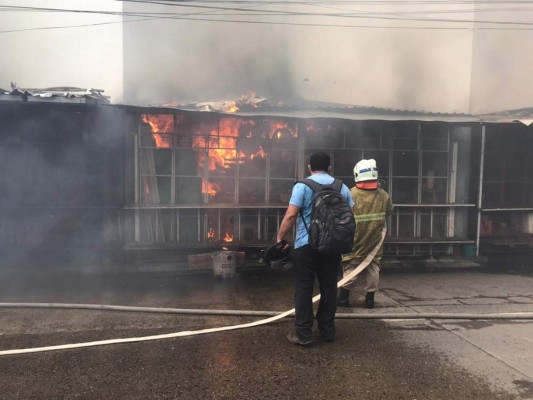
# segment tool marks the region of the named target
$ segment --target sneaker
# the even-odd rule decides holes
[[[375,303],[374,300],[374,292],[367,292],[366,294],[365,301],[365,305],[367,309],[370,309],[374,308]]]
[[[287,339],[289,343],[296,345],[307,346],[312,344],[313,342],[313,340],[312,339],[304,340],[300,339],[297,335],[293,333],[289,333],[287,336]]]

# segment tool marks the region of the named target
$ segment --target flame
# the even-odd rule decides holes
[[[169,133],[173,132],[174,128],[174,120],[173,115],[165,114],[141,114],[142,122],[143,122],[149,125],[154,139],[156,143],[156,148],[170,148],[172,143],[172,135],[165,135],[165,133]]]
[[[252,160],[258,157],[261,158],[265,158],[267,154],[266,153],[262,147],[263,146],[259,146],[259,150],[257,152],[250,155],[250,159]]]
[[[226,251],[230,249],[229,248],[224,246],[223,245],[222,250]]]
[[[296,127],[291,128],[288,123],[279,121],[269,121],[269,138],[277,138],[278,140],[283,137],[298,138],[298,132]]]
[[[253,101],[257,97],[256,92],[252,91],[250,91],[250,92],[246,94],[241,96],[239,103],[244,104],[245,104],[254,108],[259,108],[260,106],[258,103]]]
[[[266,158],[266,153],[260,145],[256,152],[249,155],[237,149],[237,143],[238,137],[243,135],[243,129],[254,127],[256,122],[232,118],[224,118],[219,121],[219,126],[218,130],[208,128],[204,125],[200,125],[193,139],[193,147],[199,149],[208,149],[207,153],[200,153],[198,164],[199,168],[208,168],[210,172],[216,170],[220,172],[228,169],[237,164],[242,164],[248,159],[253,159],[257,157]],[[220,186],[204,180],[202,186],[202,192],[214,197],[220,190]],[[252,136],[251,129],[245,136],[249,138]],[[205,135],[206,131],[210,132],[208,136]]]
[[[216,184],[211,182],[207,182],[204,180],[202,180],[202,193],[207,194],[210,196],[215,196],[220,189],[219,185]]]
[[[210,241],[216,240],[216,230],[212,227],[208,229],[207,235],[207,239]],[[225,242],[233,242],[234,237],[233,235],[229,233],[225,233],[223,240]],[[222,248],[226,250],[228,249],[226,248]]]
[[[220,119],[218,123],[218,128],[213,128],[213,123],[207,122],[198,124],[193,132],[192,145],[194,149],[206,150],[198,153],[198,167],[223,174],[236,165],[241,165],[248,161],[268,156],[265,150],[260,144],[256,149],[251,149],[244,151],[237,146],[239,139],[253,139],[255,135],[259,135],[258,139],[264,138],[277,139],[298,138],[297,125],[290,125],[286,122],[273,120],[262,121],[260,127],[265,130],[256,130],[256,121],[229,117]],[[142,114],[141,117],[143,122],[149,125],[157,148],[172,148],[172,135],[176,118],[177,123],[181,124],[180,115],[164,114]],[[222,185],[202,180],[202,193],[214,197],[221,189]],[[238,112],[237,102],[230,102],[227,112]],[[251,93],[249,98],[253,98],[255,94]],[[247,143],[256,143],[251,141]]]
[[[230,101],[226,106],[226,107],[225,111],[230,113],[234,113],[238,111],[239,111],[239,107],[237,106],[237,102],[235,101]]]
[[[219,126],[219,130],[211,130],[209,133],[209,139],[206,140],[204,132],[198,132],[200,135],[193,137],[193,148],[208,148],[207,160],[205,155],[201,156],[199,162],[199,167],[205,167],[207,161],[209,170],[213,171],[217,169],[226,169],[239,162],[238,155],[236,150],[237,146],[237,138],[239,135],[239,128],[242,120],[230,118],[225,118],[220,120]],[[245,157],[244,153],[240,152],[239,156]]]
[[[307,124],[307,132],[312,133],[316,132],[318,130],[316,124],[312,121],[308,121]]]

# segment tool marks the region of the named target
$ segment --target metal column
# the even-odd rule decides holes
[[[478,217],[477,222],[476,245],[476,256],[479,256],[480,237],[481,217],[482,206],[483,186],[484,164],[485,141],[486,139],[486,126],[483,124],[481,134],[482,142],[481,140],[480,161],[479,183],[478,200]]]

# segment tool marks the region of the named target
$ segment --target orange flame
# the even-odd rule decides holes
[[[207,182],[204,180],[202,180],[202,193],[207,194],[210,196],[215,196],[220,189],[219,186],[211,182]]]
[[[232,101],[226,106],[226,110],[225,111],[230,113],[234,113],[238,111],[239,111],[239,109],[237,105],[236,101]]]
[[[280,138],[285,137],[298,138],[298,132],[296,127],[291,129],[288,123],[279,121],[270,121],[269,124],[270,131],[269,134],[269,138],[273,138],[282,139]]]
[[[207,122],[198,125],[194,133],[192,147],[196,149],[205,149],[207,152],[199,152],[198,167],[221,173],[238,164],[243,164],[248,160],[259,158],[264,158],[268,155],[262,146],[258,146],[258,150],[244,150],[236,148],[239,138],[253,139],[255,133],[253,130],[256,125],[255,121],[241,119],[229,117],[220,119],[217,129],[213,129],[213,125]],[[172,132],[174,132],[174,115],[168,114],[141,114],[142,121],[149,125],[157,148],[172,148]],[[287,122],[273,120],[265,121],[266,127],[264,137],[275,139],[297,138],[298,134],[296,125],[289,126]],[[220,191],[221,185],[202,180],[202,193],[214,196]],[[229,113],[238,111],[237,103],[233,102],[228,109]],[[180,116],[176,116],[178,123]]]
[[[209,228],[207,235],[208,240],[210,239],[214,239],[215,237],[216,232],[215,231],[213,228]]]
[[[259,146],[259,150],[257,152],[250,155],[250,159],[252,159],[252,160],[259,157],[260,158],[265,158],[267,154],[266,153],[262,147],[263,146]]]
[[[149,125],[154,139],[156,143],[156,148],[170,148],[172,143],[172,135],[167,134],[173,132],[174,128],[174,120],[173,115],[165,114],[141,114],[142,122],[143,122]]]
[[[241,104],[245,104],[254,108],[259,108],[259,104],[256,102],[251,101],[257,97],[256,92],[252,91],[249,92],[249,93],[242,96],[241,97],[239,101]]]
[[[217,170],[222,171],[228,169],[237,164],[243,164],[248,159],[253,159],[256,157],[266,157],[266,153],[260,145],[258,152],[248,155],[242,151],[237,151],[237,141],[243,129],[247,126],[254,126],[255,122],[232,118],[224,118],[219,121],[219,126],[218,130],[210,129],[209,136],[205,137],[206,127],[201,125],[193,140],[193,147],[200,149],[208,149],[207,154],[200,152],[198,165],[201,169],[206,167],[211,171]],[[202,188],[202,192],[214,197],[220,189],[219,185],[203,181]],[[252,133],[251,130],[245,137],[251,137]]]
[[[226,233],[223,239],[225,243],[226,242],[233,242],[233,235],[232,235],[228,233]]]

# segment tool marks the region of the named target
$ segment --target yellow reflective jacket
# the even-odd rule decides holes
[[[360,189],[355,187],[350,190],[355,205],[353,209],[356,223],[356,231],[354,239],[354,244],[351,253],[343,255],[343,261],[348,261],[354,259],[361,261],[377,246],[381,239],[383,227],[392,211],[392,203],[389,194],[382,189],[368,190]],[[383,254],[383,244],[373,260],[379,264]]]

